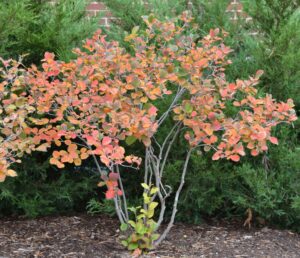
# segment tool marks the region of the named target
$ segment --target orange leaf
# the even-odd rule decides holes
[[[82,164],[82,160],[78,158],[76,158],[75,160],[74,158],[74,163],[76,166],[80,166]]]
[[[4,182],[6,177],[6,173],[5,175],[4,173],[0,171],[0,182]]]

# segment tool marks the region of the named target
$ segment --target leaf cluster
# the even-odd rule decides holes
[[[142,182],[142,187],[144,188],[143,199],[143,209],[141,206],[128,208],[133,214],[136,220],[129,220],[127,224],[121,224],[121,231],[127,231],[130,225],[132,232],[128,238],[122,240],[122,244],[130,250],[135,252],[139,251],[143,252],[149,250],[153,248],[153,242],[159,238],[159,234],[155,233],[157,227],[156,223],[153,219],[156,207],[158,206],[158,202],[153,201],[158,191],[158,188],[154,186],[150,186]]]

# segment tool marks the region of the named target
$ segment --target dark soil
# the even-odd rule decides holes
[[[0,226],[0,257],[15,257],[19,258],[24,257],[85,257],[89,258],[96,257],[116,257],[121,258],[131,257],[128,253],[118,242],[119,233],[117,221],[108,217],[102,216],[92,216],[80,215],[82,216],[62,217],[48,217],[30,220],[14,219],[2,219]],[[245,229],[240,222],[231,223],[225,222],[216,224],[194,225],[187,225],[179,224],[174,227],[166,241],[156,250],[143,257],[167,258],[172,257],[250,257],[272,257],[289,258],[300,257],[300,235],[286,230],[276,230],[265,227],[261,229]]]

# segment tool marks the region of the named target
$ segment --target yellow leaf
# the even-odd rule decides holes
[[[61,146],[61,142],[58,140],[53,141],[55,142],[56,146]]]
[[[6,175],[4,173],[0,172],[0,182],[4,182],[6,177]]]
[[[16,177],[17,175],[17,174],[14,170],[10,169],[6,172],[6,175],[12,177]]]
[[[48,144],[43,144],[41,145],[35,149],[36,151],[47,152],[47,150]]]
[[[81,153],[80,158],[83,160],[88,158],[89,156],[89,154],[85,152],[83,153]]]
[[[82,163],[81,159],[77,158],[75,160],[74,158],[74,163],[76,166],[80,166]]]

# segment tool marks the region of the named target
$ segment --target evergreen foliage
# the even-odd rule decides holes
[[[68,60],[73,57],[72,52],[73,48],[79,46],[84,39],[92,35],[94,31],[98,28],[98,17],[87,19],[86,14],[86,9],[87,1],[83,0],[61,0],[56,4],[51,4],[47,1],[23,0],[2,0],[0,7],[0,55],[4,58],[13,58],[17,59],[21,55],[27,55],[22,62],[28,65],[32,63],[38,64],[43,57],[43,53],[47,52],[53,52],[63,60]]]
[[[49,164],[47,155],[36,154],[32,157],[26,157],[22,163],[17,168],[20,172],[18,177],[9,179],[4,183],[0,185],[0,216],[17,215],[23,215],[31,218],[39,216],[43,216],[53,214],[68,214],[85,210],[86,203],[93,198],[99,198],[99,194],[97,190],[98,174],[94,172],[89,167],[83,168],[81,167],[76,170],[66,169],[62,171],[57,169]]]
[[[253,58],[257,63],[265,72],[263,79],[265,90],[271,93],[277,98],[282,100],[293,95],[296,104],[300,106],[300,50],[300,0],[288,0],[284,1],[276,0],[256,0],[254,1],[245,1],[244,5],[247,12],[253,17],[253,21],[251,25],[251,29],[258,32],[256,47],[252,53]]]

